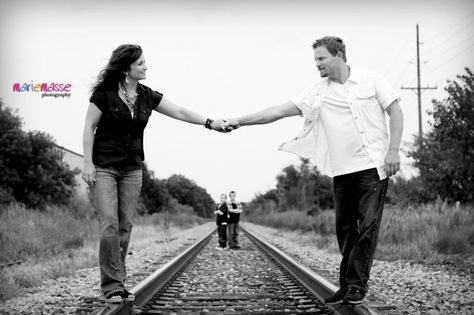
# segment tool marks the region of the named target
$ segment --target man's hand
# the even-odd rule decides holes
[[[225,120],[226,122],[224,126],[225,130],[230,132],[231,131],[239,128],[240,126],[239,121],[238,123],[237,119],[230,119],[230,118]]]
[[[213,130],[225,133],[232,131],[226,129],[227,125],[227,121],[223,119],[218,119],[213,122],[212,121],[211,127]]]
[[[385,159],[384,168],[385,174],[389,177],[396,174],[397,172],[400,168],[400,156],[398,150],[389,150]]]

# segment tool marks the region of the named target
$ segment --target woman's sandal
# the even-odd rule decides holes
[[[111,293],[106,299],[106,302],[114,304],[122,303],[124,301],[134,301],[136,296],[127,290],[123,290],[125,291],[119,291]]]

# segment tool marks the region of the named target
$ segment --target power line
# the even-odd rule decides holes
[[[472,16],[474,15],[474,11],[472,11],[466,16],[464,18],[453,25],[448,27],[442,31],[434,35],[428,39],[423,42],[426,43],[427,43],[434,39],[443,35],[448,32],[453,31],[455,28],[456,27],[461,24],[465,22],[464,21],[468,19]]]
[[[428,51],[428,57],[425,58],[428,59],[434,58],[443,54],[453,49],[453,47],[457,46],[458,43],[461,44],[467,42],[469,42],[470,39],[474,37],[474,34],[470,34],[472,35],[467,38],[462,38],[461,41],[460,41],[450,44],[449,45],[448,49],[445,49],[444,51],[433,54],[430,56]],[[444,42],[441,44],[445,45],[448,43]],[[433,49],[429,52],[432,52],[436,49]],[[440,45],[436,46],[438,47],[442,46]],[[457,48],[459,47],[455,47]]]
[[[463,50],[462,50],[457,54],[451,57],[450,58],[450,59],[454,59],[463,54],[467,52],[474,46],[474,41],[470,46]],[[441,62],[441,64],[437,67],[427,72],[425,75],[428,75],[439,69],[444,66],[448,65],[450,63],[445,62]]]
[[[396,84],[394,85],[399,85],[399,83],[401,83],[403,77],[408,69],[410,65],[410,63],[408,62],[406,62],[404,67],[399,69],[401,70],[398,74],[396,78],[393,82]]]
[[[396,60],[399,60],[399,58],[403,50],[407,44],[408,44],[409,40],[405,40],[401,45],[398,50],[393,59],[395,62],[389,62],[388,65],[383,73],[389,73],[389,72],[396,63]]]

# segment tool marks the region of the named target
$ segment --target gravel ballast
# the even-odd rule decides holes
[[[473,274],[467,271],[463,272],[448,266],[426,266],[422,264],[403,261],[385,261],[375,260],[372,268],[368,300],[375,296],[386,304],[393,305],[403,314],[474,314],[474,289]],[[74,314],[83,297],[100,296],[98,267],[77,270],[73,276],[46,281],[40,286],[26,290],[19,296],[6,301],[0,305],[0,314]],[[129,279],[128,286],[130,287],[167,262],[206,233],[215,228],[215,223],[208,223],[186,230],[171,230],[157,234],[156,238],[145,241],[132,238],[127,264]],[[337,285],[338,269],[341,258],[339,254],[316,248],[310,237],[304,234],[279,230],[243,222],[245,227],[291,256],[300,263],[319,273]]]
[[[28,289],[21,295],[6,301],[0,305],[0,314],[74,314],[84,297],[102,297],[99,279],[99,267],[78,270],[73,276],[44,281],[41,286]],[[129,247],[129,254],[127,258],[127,272],[129,276],[126,287],[130,288],[177,255],[215,227],[215,223],[207,223],[196,227],[184,230],[174,229],[160,231],[153,233],[146,244],[137,236],[132,233],[132,238]],[[141,227],[134,227],[135,231]]]
[[[387,304],[396,306],[398,310],[404,314],[437,314],[441,315],[452,314],[474,314],[474,281],[472,272],[459,270],[448,266],[426,266],[421,264],[404,261],[388,261],[374,260],[369,283],[369,289],[368,300],[375,297]],[[342,255],[316,248],[310,236],[296,232],[291,232],[245,223],[244,226],[294,258],[298,262],[310,268],[338,286],[339,265]],[[464,270],[473,270],[471,267]]]

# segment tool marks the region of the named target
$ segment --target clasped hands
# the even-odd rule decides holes
[[[219,132],[226,133],[231,132],[231,131],[240,127],[239,122],[235,119],[216,119],[211,125],[212,129]]]

